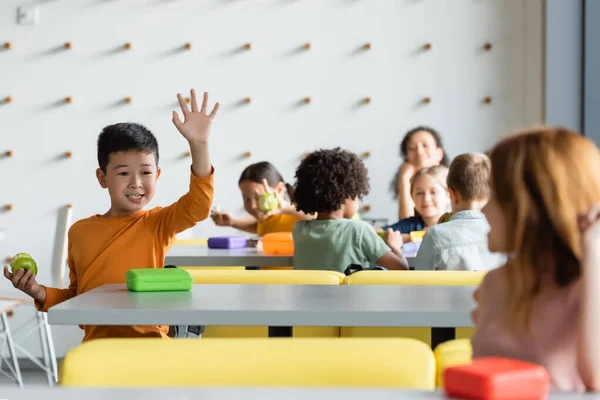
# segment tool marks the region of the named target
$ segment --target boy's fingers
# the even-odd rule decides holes
[[[35,275],[33,273],[30,278],[28,280],[26,284],[26,289],[31,289],[36,281],[35,279]]]
[[[13,274],[9,271],[8,266],[4,266],[4,275],[7,279],[12,280]]]
[[[196,96],[196,93],[194,89],[192,89],[190,90],[191,98],[191,102],[192,112],[198,112],[198,108]]]
[[[217,102],[214,107],[212,111],[209,116],[212,119],[214,119],[216,116],[218,112],[220,105],[221,104]]]
[[[173,119],[172,119],[175,126],[176,126],[179,130],[182,124],[182,123],[179,117],[177,112],[175,111],[173,111]]]
[[[177,97],[182,111],[184,115],[185,118],[189,112],[190,112],[186,103],[181,94],[177,94]]]
[[[208,92],[204,92],[203,98],[203,102],[201,108],[201,112],[202,114],[206,114],[207,107],[208,101]]]
[[[19,282],[18,287],[19,289],[24,290],[27,284],[27,281],[31,278],[32,274],[31,270],[27,270],[27,271],[22,277]]]
[[[20,280],[24,274],[24,270],[23,269],[19,269],[15,274],[13,274],[11,281],[15,287],[17,286]]]

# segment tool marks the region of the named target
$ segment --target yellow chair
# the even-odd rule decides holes
[[[186,269],[192,275],[194,284],[292,284],[315,285],[338,285],[342,283],[345,277],[342,273],[331,271],[266,270],[234,271],[210,271],[203,269]],[[221,338],[226,337],[231,338],[268,337],[268,326],[207,326],[202,338]],[[339,327],[293,327],[293,337],[339,337]]]
[[[70,387],[369,387],[435,390],[435,359],[431,349],[422,343],[411,339],[387,339],[381,340],[359,339],[223,339],[192,341],[188,340],[142,339],[99,339],[84,343],[70,350],[64,360],[60,373],[59,384]]]
[[[485,271],[361,271],[346,277],[344,283],[348,285],[381,285],[460,286],[478,286],[485,275]],[[411,337],[425,342],[431,345],[431,329],[419,327],[342,327],[340,331],[340,337]],[[463,328],[456,328],[456,338],[470,338],[473,333],[473,328]]]
[[[436,379],[438,388],[443,386],[443,373],[446,368],[457,365],[469,364],[472,360],[472,349],[470,339],[458,339],[442,343],[438,345],[434,352],[437,366],[437,375]]]

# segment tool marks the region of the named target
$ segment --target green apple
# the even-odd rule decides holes
[[[444,222],[448,222],[452,216],[454,214],[450,213],[447,213],[444,218],[443,221]]]
[[[10,264],[13,275],[20,269],[31,270],[33,274],[37,274],[38,270],[36,263],[30,255],[26,253],[19,253],[13,257]]]
[[[265,193],[259,196],[259,209],[263,212],[268,212],[272,211],[277,208],[278,208],[279,204],[279,203],[275,194],[269,193]]]

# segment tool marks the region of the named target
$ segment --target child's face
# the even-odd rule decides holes
[[[244,208],[247,213],[257,219],[261,219],[262,213],[259,208],[259,196],[267,192],[262,183],[258,183],[246,180],[241,182],[239,186],[243,198]],[[275,187],[270,188],[275,191],[276,194],[283,196],[285,193],[285,183],[281,182]]]
[[[504,253],[508,252],[507,236],[506,229],[506,219],[502,210],[493,195],[492,195],[486,206],[482,210],[490,226],[490,231],[488,234],[488,248],[491,252]]]
[[[439,165],[443,157],[443,150],[437,146],[435,139],[432,134],[426,131],[417,131],[411,138],[408,143],[407,150],[407,161],[415,166],[417,170],[427,167]]]
[[[432,177],[426,174],[418,177],[414,183],[414,187],[412,195],[416,211],[424,218],[438,218],[444,213],[445,213],[449,203],[448,191]]]
[[[142,209],[152,200],[155,194],[155,189],[156,183],[161,171],[156,167],[156,159],[154,153],[146,154],[142,152],[133,151],[129,152],[110,153],[108,165],[104,174],[99,167],[96,173],[99,182],[102,187],[108,189],[111,200],[111,209],[109,212],[110,216],[115,216],[126,215]]]

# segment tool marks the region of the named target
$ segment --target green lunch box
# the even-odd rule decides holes
[[[177,268],[148,268],[146,269],[132,269],[126,272],[126,285],[129,290],[139,292],[162,291],[188,291],[192,289],[193,277],[185,270]]]

